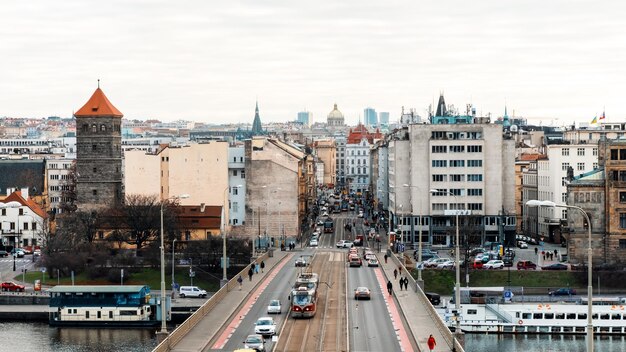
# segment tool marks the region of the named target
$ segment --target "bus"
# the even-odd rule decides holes
[[[291,298],[290,311],[293,318],[312,318],[316,313],[317,289],[318,291],[319,280],[318,273],[300,273],[295,283],[291,293]]]
[[[333,233],[334,231],[334,223],[332,219],[332,218],[329,217],[324,220],[324,233]]]

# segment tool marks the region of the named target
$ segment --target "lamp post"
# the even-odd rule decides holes
[[[455,242],[456,240],[455,249],[455,267],[456,271],[455,286],[455,304],[456,316],[455,339],[457,334],[461,334],[460,323],[460,254],[459,241],[460,243],[459,234],[459,209],[456,209],[456,213],[455,217],[456,225]],[[442,190],[434,189],[429,191],[432,193],[445,193],[453,196],[458,207],[458,200],[457,196],[453,193],[447,190]]]
[[[165,266],[164,243],[164,223],[163,219],[164,215],[164,206],[169,200],[173,200],[189,198],[189,194],[184,194],[179,196],[170,197],[166,199],[161,202],[160,213],[160,257],[161,263],[160,267],[161,271],[161,323],[162,321],[161,328],[159,334],[167,334],[166,317],[166,311],[165,284]]]
[[[175,290],[175,243],[177,240],[178,239],[173,239],[172,244],[172,290]]]
[[[419,202],[419,222],[418,237],[419,235],[418,242],[418,263],[423,263],[422,262],[422,211],[421,202]],[[423,266],[420,264],[418,267],[418,283],[423,290],[423,285],[422,272]],[[416,186],[412,186],[408,184],[404,184],[403,186],[409,188],[414,188],[420,191],[420,188]],[[413,211],[413,203],[411,198],[411,215]],[[431,194],[434,191],[436,192],[436,190],[431,190]]]
[[[592,309],[593,305],[592,299],[593,295],[592,276],[592,258],[591,235],[591,223],[588,214],[582,208],[577,206],[557,204],[551,201],[529,200],[525,204],[530,207],[553,207],[551,208],[559,207],[569,209],[577,209],[582,213],[588,224],[588,246],[587,251],[588,259],[588,300],[587,304],[588,308],[587,317],[587,330],[586,334],[587,338],[587,352],[593,352],[594,348],[593,343],[593,330]]]
[[[222,239],[223,249],[222,247],[223,252],[222,259],[222,270],[223,276],[220,282],[220,287],[224,286],[228,283],[227,272],[227,261],[226,232],[225,215],[226,213],[224,209],[228,204],[228,200],[226,194],[230,187],[230,185],[224,189],[225,204],[222,208],[222,214],[221,219],[222,217],[221,225]],[[241,188],[243,185],[237,185],[232,188]]]

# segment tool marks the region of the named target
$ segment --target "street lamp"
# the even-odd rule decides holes
[[[588,246],[587,250],[588,258],[588,299],[587,306],[588,304],[587,323],[587,352],[593,352],[594,349],[593,344],[593,337],[592,302],[593,293],[592,278],[592,258],[591,235],[591,223],[587,213],[582,208],[577,206],[557,204],[551,201],[546,200],[542,201],[538,200],[530,200],[525,203],[529,207],[551,207],[553,208],[558,207],[570,209],[576,209],[580,211],[586,219],[588,226]]]
[[[460,323],[460,254],[459,241],[460,243],[459,234],[459,209],[456,209],[456,227],[455,242],[456,240],[455,249],[455,265],[456,269],[455,296],[456,321],[455,334],[461,334]],[[454,197],[458,207],[458,199],[456,195],[448,190],[444,190],[432,189],[429,193],[445,193]]]
[[[164,205],[170,200],[174,200],[190,198],[188,194],[181,194],[183,195],[170,197],[161,202],[160,213],[160,256],[161,264],[160,262],[161,274],[161,321],[162,321],[160,334],[167,334],[166,317],[166,309],[165,302],[166,304],[165,291],[165,266],[164,243],[164,223],[163,219],[164,215]]]
[[[225,204],[222,208],[221,224],[222,240],[223,248],[222,263],[223,275],[222,279],[220,283],[220,287],[226,286],[228,282],[227,273],[227,268],[226,235],[225,215],[226,213],[224,209],[228,204],[226,193],[229,190],[230,186],[229,186],[224,189]],[[232,188],[241,188],[243,185],[237,185]]]
[[[175,242],[177,241],[176,237],[172,242],[172,290],[176,289],[175,288]]]

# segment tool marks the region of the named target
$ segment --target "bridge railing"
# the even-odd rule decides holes
[[[156,346],[153,352],[167,352],[185,337],[207,314],[213,310],[230,291],[237,288],[239,284],[236,280],[240,275],[243,276],[247,275],[248,265],[242,270],[231,278],[226,285],[221,288],[197,310],[181,324],[176,327],[163,341]],[[268,259],[268,254],[267,252],[256,259],[255,263],[260,263],[260,262]]]
[[[420,302],[426,309],[429,315],[435,324],[436,328],[444,338],[446,343],[450,348],[458,352],[463,352],[464,349],[458,340],[454,338],[453,334],[449,329],[441,317],[430,302],[421,288],[413,277],[397,256],[389,252],[391,258],[395,265],[402,269],[399,274],[408,278],[410,285],[417,294]]]

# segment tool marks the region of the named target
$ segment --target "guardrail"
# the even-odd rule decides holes
[[[167,352],[181,340],[218,304],[232,289],[236,289],[239,285],[236,279],[239,275],[243,276],[247,275],[248,266],[231,278],[226,285],[221,288],[208,300],[186,320],[172,331],[166,338],[153,349],[153,352]],[[257,258],[255,262],[258,263],[267,259],[269,254],[267,251],[265,254]]]
[[[457,339],[455,339],[453,334],[447,326],[441,317],[436,311],[417,282],[395,254],[388,252],[394,264],[401,268],[401,272],[399,274],[409,279],[409,284],[417,294],[420,302],[426,309],[436,326],[436,327],[444,338],[447,345],[456,352],[464,352],[464,349]]]

